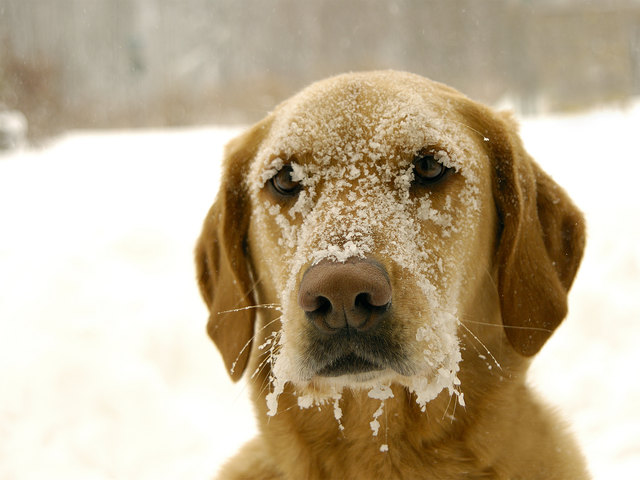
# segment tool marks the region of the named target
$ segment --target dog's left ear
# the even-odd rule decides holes
[[[249,262],[245,247],[249,221],[248,206],[249,200],[246,181],[250,161],[254,156],[265,129],[264,123],[259,123],[247,132],[229,143],[226,149],[220,190],[204,222],[203,229],[196,246],[196,268],[200,291],[210,313],[207,325],[207,332],[220,351],[231,378],[235,381],[239,380],[247,365],[254,335],[255,301]]]
[[[498,285],[503,323],[507,338],[516,351],[525,356],[532,356],[538,352],[567,314],[567,296],[582,258],[585,244],[585,224],[583,216],[560,186],[555,183],[535,162],[526,152],[518,135],[516,125],[509,115],[501,114],[485,132],[489,139],[487,143],[495,164],[494,197],[501,225],[500,235],[496,258],[498,270]]]

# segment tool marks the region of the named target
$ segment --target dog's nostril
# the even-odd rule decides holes
[[[355,299],[355,307],[360,308],[374,310],[385,309],[389,306],[391,301],[390,294],[390,288],[380,288],[381,291],[367,292],[359,293]]]
[[[332,311],[332,304],[330,299],[325,296],[316,293],[312,291],[301,289],[298,299],[298,303],[307,314],[326,314]]]
[[[367,308],[372,305],[371,304],[370,299],[370,295],[366,293],[361,293],[356,296],[355,300],[355,304],[356,308]]]
[[[331,312],[332,308],[332,304],[328,298],[321,296],[317,297],[317,306],[313,312],[314,314],[325,315]]]
[[[372,295],[368,293],[361,293],[356,296],[354,303],[356,309],[371,310],[376,309],[384,305],[375,305],[372,299]]]

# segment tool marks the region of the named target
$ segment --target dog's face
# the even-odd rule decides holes
[[[501,325],[514,330],[491,329],[493,338],[483,338],[484,345],[496,346],[506,337],[519,355],[531,355],[538,350],[566,313],[566,295],[582,253],[582,220],[568,200],[525,154],[509,122],[447,87],[410,74],[383,72],[340,76],[315,84],[278,107],[272,114],[229,147],[222,190],[207,222],[197,251],[202,292],[211,309],[209,332],[220,348],[233,377],[239,376],[247,363],[256,318],[251,306],[259,303],[277,307],[280,316],[266,317],[257,329],[256,359],[265,351],[272,373],[271,413],[275,412],[277,395],[289,381],[300,394],[336,395],[344,386],[374,388],[399,383],[416,393],[418,404],[425,405],[443,389],[458,393],[462,334],[476,335],[463,323]],[[257,359],[252,368],[265,366]]]
[[[457,331],[462,292],[477,291],[483,281],[491,281],[489,261],[496,223],[491,191],[490,163],[483,148],[484,137],[471,129],[432,90],[417,90],[409,81],[384,75],[365,78],[339,77],[305,91],[281,107],[250,168],[251,217],[249,231],[249,246],[259,283],[273,283],[276,302],[282,306],[281,346],[275,365],[276,375],[300,385],[307,382],[354,385],[379,381],[399,381],[430,397],[446,386],[453,388],[460,358]],[[433,122],[443,116],[455,121]],[[330,291],[336,283],[341,291]]]

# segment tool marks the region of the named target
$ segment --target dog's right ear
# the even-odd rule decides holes
[[[255,309],[251,308],[255,303],[250,267],[245,247],[249,220],[249,198],[246,182],[249,166],[267,129],[266,122],[261,122],[226,146],[220,190],[205,220],[195,251],[197,276],[201,294],[210,312],[206,330],[221,353],[229,374],[234,381],[239,380],[247,366],[254,333]]]

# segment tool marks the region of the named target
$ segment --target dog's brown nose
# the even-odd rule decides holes
[[[343,263],[324,261],[310,268],[305,272],[299,288],[298,302],[310,321],[322,332],[331,333],[350,328],[360,331],[369,331],[379,324],[384,314],[390,306],[392,294],[390,282],[384,268],[372,261],[359,259],[351,259]]]

